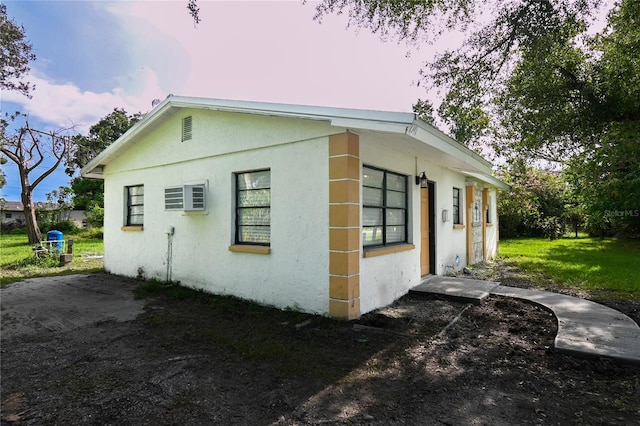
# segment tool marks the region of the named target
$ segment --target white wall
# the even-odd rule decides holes
[[[486,254],[489,259],[495,257],[498,253],[498,243],[499,237],[497,207],[497,192],[493,187],[488,191],[490,199],[490,209],[491,225],[488,224],[486,230]]]
[[[465,204],[465,176],[448,169],[438,164],[422,160],[418,164],[418,169],[427,171],[429,179],[435,182],[435,226],[436,242],[435,271],[437,275],[445,275],[450,272],[459,270],[466,265],[466,229],[455,229],[453,221],[453,188],[460,188],[460,211],[462,222],[466,227],[467,223]],[[448,222],[442,222],[442,210],[448,210]],[[459,265],[456,267],[456,257],[459,257]]]
[[[415,158],[399,151],[379,140],[368,138],[360,138],[360,152],[361,164],[367,166],[373,166],[409,176],[408,182],[409,200],[408,222],[409,226],[409,243],[415,244],[416,249],[367,258],[361,258],[360,269],[360,300],[361,312],[365,313],[382,306],[385,306],[407,293],[409,289],[420,283],[420,229],[418,220],[420,216],[420,191],[413,181],[416,166]]]
[[[435,185],[435,271],[438,276],[460,270],[467,265],[466,236],[468,221],[466,214],[466,176],[427,158],[417,158],[403,152],[392,145],[385,143],[383,139],[361,138],[360,151],[362,165],[372,166],[407,175],[409,179],[410,202],[409,209],[409,243],[415,245],[415,249],[374,257],[361,259],[360,276],[361,311],[364,313],[389,304],[406,293],[421,282],[420,259],[420,188],[413,183],[414,176],[424,171]],[[460,188],[460,212],[465,228],[455,229],[453,225],[453,187]],[[495,248],[497,235],[497,218],[495,214],[495,190],[491,190],[494,227],[487,227],[488,244]],[[442,222],[442,210],[448,210],[448,222]],[[460,259],[456,267],[456,257]]]
[[[192,141],[180,142],[180,116],[160,126],[105,169],[105,270],[114,273],[136,277],[139,268],[143,268],[146,277],[165,280],[167,276],[168,226],[174,226],[171,278],[181,284],[219,294],[229,294],[282,308],[291,307],[322,314],[328,312],[328,138],[322,135],[338,131],[320,123],[236,114],[193,111],[194,137]],[[267,255],[228,251],[234,237],[234,210],[233,173],[267,168],[271,169],[271,253]],[[197,181],[208,181],[207,201],[208,211],[204,214],[164,210],[164,188]],[[144,184],[144,231],[134,232],[120,230],[124,219],[124,186]],[[260,141],[267,144],[281,144],[260,149]],[[300,143],[293,140],[304,136],[310,137]],[[160,166],[164,161],[172,164]]]

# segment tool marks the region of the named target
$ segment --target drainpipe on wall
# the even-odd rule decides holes
[[[175,230],[173,226],[169,226],[165,232],[167,235],[168,240],[167,259],[167,263],[166,282],[170,284],[172,277],[172,243],[174,232]]]

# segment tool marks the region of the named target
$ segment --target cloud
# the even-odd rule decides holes
[[[129,87],[136,87],[136,91],[126,91],[120,86],[104,92],[96,92],[88,90],[83,90],[71,82],[58,83],[47,77],[36,72],[27,79],[36,86],[30,99],[17,93],[11,92],[2,92],[3,102],[12,102],[18,105],[20,110],[28,115],[41,121],[54,128],[65,128],[74,126],[79,133],[86,133],[90,127],[115,108],[124,108],[128,113],[145,112],[151,109],[151,103],[154,98],[162,97],[162,91],[159,87],[157,76],[154,71],[146,68],[135,71],[124,79]]]

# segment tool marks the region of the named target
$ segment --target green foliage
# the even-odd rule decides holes
[[[26,39],[25,29],[7,17],[7,8],[5,4],[0,4],[0,89],[7,90],[16,91],[28,96],[30,91],[34,88],[32,84],[19,80],[30,71],[29,63],[35,60],[36,56],[32,51],[32,46]]]
[[[491,128],[496,129],[496,116],[492,112],[495,99],[499,97],[512,70],[524,50],[544,47],[544,40],[562,37],[570,24],[583,26],[587,19],[598,10],[599,0],[564,0],[548,1],[518,0],[509,2],[478,0],[436,0],[422,1],[400,0],[324,0],[316,9],[316,20],[328,14],[347,12],[350,24],[369,29],[385,38],[392,36],[410,43],[432,43],[451,29],[467,33],[464,43],[444,52],[439,52],[421,73],[428,88],[436,88],[445,92],[444,100],[438,109],[440,116],[450,127],[458,140],[465,145],[475,147]],[[493,11],[489,21],[477,19],[488,10]]]
[[[28,243],[26,232],[18,229],[15,233],[0,233],[0,250],[2,254],[0,261],[0,269],[1,283],[3,287],[11,283],[34,277],[61,275],[83,272],[97,272],[103,269],[103,260],[95,257],[102,255],[104,251],[101,231],[97,230],[87,231],[82,231],[77,234],[65,234],[65,240],[74,239],[74,254],[72,263],[64,266],[59,266],[59,260],[57,256],[51,256],[47,258],[36,259],[33,249],[33,245]]]
[[[90,204],[96,200],[99,197],[103,198],[104,186],[103,180],[95,179],[86,179],[79,177],[71,179],[71,186],[74,196],[73,200],[74,206],[88,210],[90,210]],[[103,205],[102,201],[100,200],[97,205]]]
[[[112,112],[104,117],[97,123],[91,127],[87,136],[78,135],[74,137],[74,148],[70,159],[67,164],[66,172],[71,176],[75,173],[77,169],[81,168],[120,137],[142,118],[142,113],[129,114],[123,109],[115,108]],[[94,227],[102,227],[104,219],[104,184],[102,180],[88,179],[77,177],[72,180],[71,185],[74,195],[73,201],[75,206],[84,208],[87,213],[87,222]]]
[[[585,27],[576,22],[565,22],[565,32],[545,37],[522,51],[522,56],[515,69],[499,102],[499,107],[503,120],[503,132],[496,146],[500,153],[511,156],[524,156],[528,158],[542,158],[564,164],[566,175],[574,190],[575,210],[584,213],[585,225],[592,235],[615,235],[636,238],[640,236],[640,155],[640,2],[624,0],[609,15],[609,27],[602,33],[593,37],[582,36]]]
[[[41,230],[43,234],[47,232],[52,230],[56,230],[61,232],[65,235],[77,233],[79,229],[74,221],[68,220],[63,220],[65,221],[60,221],[47,224],[46,223],[46,227],[42,227]]]
[[[419,99],[413,106],[413,111],[417,116],[419,118],[431,125],[435,127],[435,123],[434,110],[432,104],[427,100],[423,100]]]
[[[103,228],[86,228],[88,229],[79,230],[76,234],[77,237],[82,240],[97,240],[102,241],[104,235]]]
[[[59,267],[59,260],[56,255],[50,256],[36,257],[32,255],[9,264],[4,267],[8,270],[13,271],[23,269],[33,269],[54,268]]]
[[[138,299],[153,298],[151,297],[166,296],[176,300],[207,300],[211,295],[199,290],[195,290],[184,286],[181,286],[179,282],[166,282],[153,278],[143,282],[134,292],[135,298]]]
[[[584,238],[565,238],[552,241],[537,238],[503,239],[500,244],[500,255],[509,264],[513,264],[532,274],[540,274],[537,281],[543,285],[547,285],[549,279],[560,286],[589,292],[596,296],[601,293],[606,293],[608,299],[614,297],[640,299],[640,290],[637,284],[637,264],[640,257],[640,242],[616,239]]]
[[[78,135],[73,138],[74,144],[74,149],[72,153],[71,158],[67,165],[67,172],[71,177],[76,169],[81,168],[97,155],[121,136],[143,117],[141,113],[129,114],[123,109],[119,108],[115,108],[112,112],[104,117],[97,123],[91,127],[87,136]]]
[[[86,212],[87,216],[87,223],[92,227],[102,227],[104,222],[104,208],[102,205],[104,204],[103,195],[98,199],[94,200],[90,203]]]
[[[500,172],[500,178],[511,186],[513,190],[501,194],[498,198],[498,208],[500,233],[501,237],[508,238],[519,236],[546,236],[552,239],[559,237],[564,231],[564,222],[568,192],[568,187],[563,178],[556,173],[540,170],[525,165],[521,162],[517,162],[509,167],[503,168]]]
[[[452,134],[463,144],[475,149],[489,140],[496,154],[508,160],[527,159],[531,165],[540,159],[557,163],[555,168],[563,169],[574,191],[568,215],[577,226],[584,214],[585,224],[594,234],[640,237],[640,218],[634,213],[640,209],[640,142],[640,1],[559,0],[555,1],[517,0],[508,2],[476,0],[432,0],[419,2],[407,0],[324,0],[317,8],[317,20],[330,13],[347,13],[350,24],[368,28],[386,38],[390,36],[413,43],[432,42],[448,30],[464,31],[467,36],[462,45],[437,54],[421,73],[428,88],[436,88],[445,95],[437,110],[439,119],[448,124]],[[592,26],[603,3],[610,7],[606,29],[595,35]],[[528,217],[523,213],[522,218],[529,222],[545,221],[545,217]],[[477,19],[485,10],[493,10],[489,20]],[[527,202],[525,193],[513,196]],[[548,220],[543,228],[552,229],[553,225]]]

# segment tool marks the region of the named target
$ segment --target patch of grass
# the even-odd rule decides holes
[[[103,271],[103,261],[99,257],[103,255],[104,249],[101,230],[82,230],[77,234],[65,235],[64,240],[74,239],[74,250],[73,262],[67,265],[59,266],[57,257],[36,259],[32,250],[33,245],[29,244],[25,233],[3,233],[0,237],[0,285],[4,287],[11,283],[17,282],[29,278],[48,276],[67,275],[77,273],[87,273]]]
[[[585,291],[592,294],[608,293],[610,297],[629,299],[640,299],[640,282],[638,271],[638,260],[640,260],[640,242],[631,240],[588,238],[566,238],[552,241],[538,238],[523,238],[504,240],[500,241],[500,255],[506,263],[514,265],[528,273],[534,275],[532,281],[539,284],[550,279],[556,284]]]
[[[192,289],[179,285],[179,282],[164,282],[154,278],[143,282],[139,287],[135,289],[134,294],[135,299],[143,299],[155,297],[162,295],[170,297],[176,300],[199,299],[207,300],[206,299],[208,295],[201,291]]]

